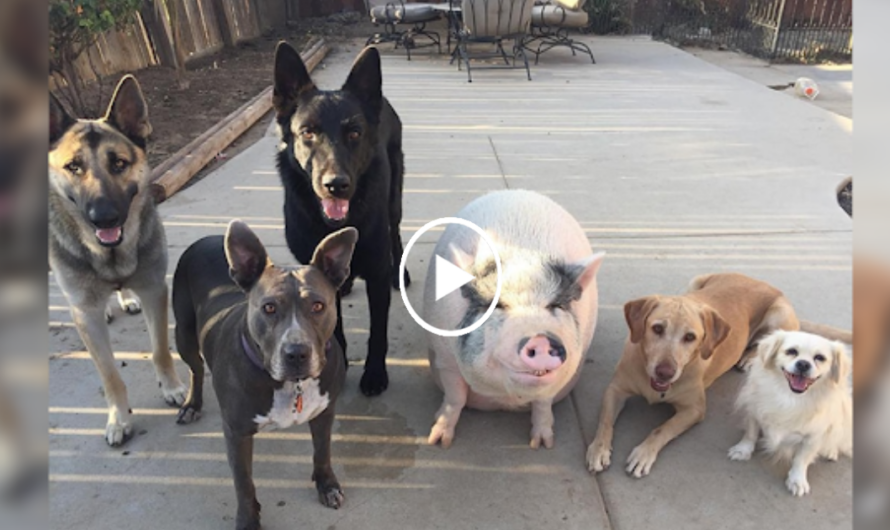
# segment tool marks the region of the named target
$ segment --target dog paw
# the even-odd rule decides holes
[[[385,368],[377,369],[366,367],[360,381],[360,391],[366,396],[370,397],[379,395],[385,391],[388,387],[388,375]]]
[[[132,427],[129,423],[109,422],[106,427],[105,438],[107,444],[112,447],[117,447],[129,441],[132,437]]]
[[[339,485],[335,483],[324,487],[319,486],[317,489],[320,503],[328,508],[339,509],[343,504],[345,500],[345,497]]]
[[[800,497],[810,493],[810,486],[804,473],[803,474],[795,473],[793,469],[789,474],[786,480],[786,486],[793,496]]]
[[[243,521],[239,519],[236,523],[236,530],[261,530],[261,527],[259,517],[253,518],[248,518]]]
[[[594,473],[598,473],[608,469],[611,463],[611,448],[604,444],[596,440],[588,447],[586,459],[588,470]]]
[[[115,318],[114,310],[111,306],[106,306],[105,313],[105,320],[107,324],[109,324],[113,322]]]
[[[647,442],[644,442],[634,448],[627,460],[626,472],[636,478],[641,478],[648,475],[657,458],[658,452],[648,446]]]
[[[824,458],[832,462],[836,462],[839,458],[840,454],[838,450],[834,450],[827,452],[824,456]]]
[[[134,298],[126,298],[120,297],[119,300],[121,308],[123,311],[130,315],[135,315],[141,313],[142,309],[141,304],[138,299]]]
[[[163,399],[168,406],[175,407],[181,407],[185,402],[187,397],[188,391],[187,387],[181,383],[170,385],[165,385],[162,381],[159,384],[162,390]]]
[[[198,420],[202,414],[201,410],[189,404],[187,404],[181,408],[177,416],[176,423],[181,425],[190,424]]]
[[[554,444],[554,433],[551,427],[532,427],[529,445],[531,449],[537,449],[542,446],[548,449],[552,448]]]
[[[754,451],[754,444],[747,441],[742,441],[729,449],[728,454],[728,459],[735,461],[749,461]]]
[[[239,503],[238,515],[236,521],[236,530],[261,530],[260,517],[261,504],[254,498],[251,504],[252,509],[243,509],[243,508],[240,502]]]

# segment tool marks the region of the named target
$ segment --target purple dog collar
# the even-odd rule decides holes
[[[255,351],[248,340],[245,334],[242,333],[241,337],[241,341],[243,349],[246,355],[251,362],[259,369],[263,371],[266,371],[262,361],[257,355]]]

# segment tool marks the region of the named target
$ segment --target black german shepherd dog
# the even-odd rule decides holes
[[[276,50],[273,101],[281,139],[277,161],[285,192],[284,209],[286,241],[295,258],[302,263],[309,263],[313,251],[325,236],[345,226],[355,227],[360,233],[351,264],[351,277],[343,294],[347,293],[353,276],[365,278],[370,312],[370,335],[364,372],[359,385],[366,396],[378,395],[388,388],[388,378],[385,362],[388,347],[387,330],[392,287],[398,288],[398,267],[403,250],[399,229],[402,213],[402,191],[404,166],[400,118],[383,96],[380,57],[376,48],[367,48],[357,57],[346,81],[340,90],[320,90],[314,85],[300,56],[289,44],[281,42]],[[338,319],[335,336],[346,351],[339,294],[337,300]],[[411,282],[406,270],[405,286]]]

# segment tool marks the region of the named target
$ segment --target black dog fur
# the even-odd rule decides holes
[[[340,90],[319,90],[313,83],[301,58],[294,48],[282,41],[276,51],[273,100],[282,143],[277,156],[278,168],[285,192],[284,211],[286,241],[297,261],[307,264],[315,247],[326,235],[343,226],[356,227],[360,235],[351,266],[352,275],[340,293],[347,294],[354,276],[366,279],[370,318],[370,335],[364,372],[360,384],[361,391],[368,396],[378,395],[388,387],[385,360],[388,348],[387,329],[392,287],[398,288],[398,267],[403,250],[399,229],[402,213],[402,194],[404,167],[400,119],[383,95],[379,52],[374,48],[367,48],[358,56],[346,81]],[[335,335],[346,352],[339,296],[337,297],[338,321]],[[411,284],[406,270],[405,285]]]

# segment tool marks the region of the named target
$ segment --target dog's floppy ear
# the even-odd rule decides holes
[[[757,349],[757,356],[761,359],[764,366],[769,366],[774,360],[785,339],[785,331],[781,330],[778,330],[760,339]]]
[[[649,315],[658,306],[658,298],[655,296],[649,296],[627,302],[624,307],[624,312],[626,321],[631,333],[631,342],[635,344],[640,342],[644,337],[646,329],[646,321]]]
[[[50,145],[54,144],[69,128],[75,124],[77,120],[69,114],[65,108],[55,95],[50,92],[49,103],[49,133]]]
[[[310,265],[322,271],[335,288],[339,288],[350,275],[350,264],[355,246],[358,238],[358,232],[355,228],[347,227],[331,234],[322,240],[316,248],[311,261]]]
[[[710,358],[715,350],[726,338],[732,327],[712,308],[707,308],[703,311],[702,320],[705,332],[701,345],[701,355],[702,359],[706,359]]]
[[[833,356],[830,374],[832,381],[836,384],[840,384],[843,378],[847,377],[849,373],[849,368],[850,360],[847,355],[846,347],[841,341],[834,341],[832,344],[832,352]]]
[[[367,103],[375,112],[378,117],[383,104],[381,62],[379,52],[375,47],[366,47],[355,60],[351,71],[342,89],[350,92]]]
[[[296,107],[297,98],[302,93],[316,88],[300,55],[292,46],[284,41],[280,41],[276,49],[274,72],[273,105],[279,118],[286,117],[292,114]]]
[[[126,75],[121,80],[116,88],[105,117],[106,122],[116,128],[136,144],[144,149],[152,128],[149,122],[147,105],[138,81],[131,75]]]
[[[245,291],[250,290],[256,283],[269,263],[267,252],[257,236],[244,222],[236,219],[230,222],[225,237],[224,247],[229,269],[230,276],[236,284]]]

